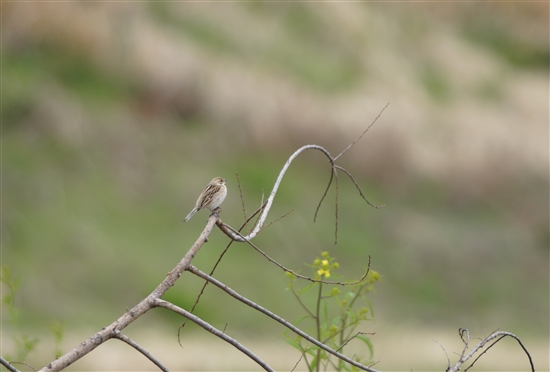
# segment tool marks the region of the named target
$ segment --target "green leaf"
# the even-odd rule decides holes
[[[369,359],[372,359],[374,354],[373,346],[371,341],[370,338],[365,335],[360,334],[356,337],[359,339],[363,341],[367,346],[369,350]]]
[[[304,352],[303,347],[300,342],[297,341],[297,340],[290,338],[288,338],[284,341],[288,344],[292,346],[301,352]]]

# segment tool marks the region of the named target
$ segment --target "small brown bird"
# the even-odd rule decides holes
[[[186,223],[195,213],[204,208],[206,208],[212,211],[219,207],[222,203],[226,197],[227,193],[227,188],[225,184],[225,179],[220,177],[216,177],[209,183],[199,197],[194,208],[187,216],[184,220]]]

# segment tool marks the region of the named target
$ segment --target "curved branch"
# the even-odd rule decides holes
[[[288,168],[294,159],[299,155],[306,150],[318,150],[324,153],[329,160],[334,169],[334,160],[330,153],[325,149],[321,146],[317,145],[305,145],[299,149],[294,152],[289,158],[283,167],[279,175],[269,196],[264,209],[261,214],[254,228],[250,234],[244,237],[246,239],[244,240],[239,239],[241,238],[233,239],[242,242],[248,240],[252,240],[258,233],[261,229],[273,202],[275,196],[282,180]],[[228,234],[232,239],[236,237]],[[227,234],[225,230],[223,231]]]
[[[207,331],[213,334],[227,342],[252,359],[265,370],[268,371],[274,372],[274,370],[256,355],[241,344],[236,340],[225,333],[219,330],[200,318],[193,314],[169,302],[157,298],[153,301],[155,306],[165,308],[183,316],[197,324]]]
[[[238,300],[275,320],[310,342],[329,353],[354,366],[366,371],[373,372],[379,372],[352,359],[334,350],[321,342],[310,336],[284,319],[275,314],[252,301],[246,298],[216,279],[208,275],[192,265],[190,265],[188,271],[210,282],[230,295]]]
[[[123,334],[118,330],[115,329],[113,336],[113,338],[117,339],[127,344],[135,349],[142,354],[153,363],[160,369],[165,372],[169,372],[169,370],[165,367],[154,357],[146,350],[142,348],[142,347],[127,336]]]
[[[465,348],[462,355],[457,363],[454,367],[448,369],[449,372],[458,372],[463,364],[469,360],[473,355],[481,350],[487,343],[496,338],[499,338],[494,343],[490,345],[488,349],[491,347],[503,338],[508,336],[513,338],[519,343],[523,350],[526,354],[529,360],[531,371],[535,372],[534,365],[531,356],[526,348],[520,339],[514,334],[509,332],[503,331],[497,331],[488,336],[480,342],[466,355],[464,355]],[[469,333],[467,329],[460,328],[459,332],[463,341],[467,345],[469,338]],[[483,353],[476,358],[472,364],[467,369],[471,367]],[[464,335],[466,335],[466,340],[464,340]]]

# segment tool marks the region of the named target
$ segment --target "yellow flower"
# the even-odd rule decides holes
[[[322,277],[323,277],[323,276],[328,278],[329,276],[330,278],[330,271],[328,270],[323,269],[319,269],[317,272],[318,275]]]

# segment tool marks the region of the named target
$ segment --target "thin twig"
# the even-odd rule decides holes
[[[241,186],[240,179],[238,172],[236,173],[238,184],[239,192],[242,208],[245,224],[247,228],[247,233],[251,232],[250,231],[247,223],[249,220],[246,215],[246,211],[244,199]]]
[[[338,351],[339,351],[351,341],[356,338],[360,335],[373,335],[376,333],[374,332],[357,332],[356,334],[346,340],[337,350]]]
[[[299,274],[292,270],[287,268],[272,258],[263,251],[253,243],[251,241],[245,240],[246,242],[262,255],[271,262],[280,268],[284,271],[292,274],[298,278],[312,282],[317,283],[321,283],[338,285],[345,286],[358,284],[364,281],[367,277],[370,270],[371,257],[369,254],[369,259],[367,269],[361,278],[355,281],[351,282],[329,281],[316,279],[306,276]],[[242,236],[238,231],[234,230],[231,226],[227,225],[220,219],[218,223],[218,226],[222,225],[221,229],[225,232],[229,229],[240,242],[240,239],[246,239],[246,237]]]
[[[334,169],[335,168],[331,167],[331,175],[329,181],[325,190],[317,206],[314,216],[314,222],[316,222],[317,216],[323,201],[328,193],[329,190],[333,180],[335,173]]]
[[[339,186],[339,179],[336,173],[336,169],[334,169],[334,172],[336,176],[335,179],[335,239],[334,244],[336,245],[337,244],[338,234],[338,206]]]
[[[294,211],[295,210],[290,210],[290,211],[280,216],[274,220],[263,226],[262,227],[260,230],[260,232],[262,231],[271,225],[284,218]]]
[[[224,256],[227,252],[231,245],[233,244],[234,240],[230,240],[218,258],[210,272],[210,275],[214,275],[213,274]],[[192,314],[198,304],[204,292],[206,287],[209,283],[205,281],[190,311]],[[240,232],[246,225],[253,218],[263,209],[263,205],[258,209],[247,219],[243,223],[239,229]],[[186,326],[187,318],[180,326],[178,329],[178,343],[182,348],[181,337],[181,330]]]
[[[302,359],[303,358],[304,358],[305,351],[303,352],[302,353],[300,357],[290,372],[294,372],[294,370],[295,370]]]
[[[448,365],[446,369],[446,372],[451,370],[451,363],[447,352],[441,343],[440,343],[436,340],[432,340],[435,342],[439,345],[444,352],[446,356],[448,363]]]
[[[229,343],[253,360],[266,371],[275,372],[270,366],[235,339],[231,337],[224,332],[217,329],[205,321],[193,314],[171,303],[158,298],[154,299],[154,305],[158,307],[162,307],[181,315],[194,322],[202,328]]]
[[[378,206],[369,201],[365,196],[360,188],[360,187],[357,182],[351,174],[351,173],[344,168],[340,166],[336,165],[335,167],[341,170],[347,174],[350,178],[356,187],[360,195],[368,204],[376,209],[377,209],[381,208],[385,206],[385,204],[379,205]]]
[[[123,334],[118,330],[114,330],[113,338],[117,339],[124,342],[132,347],[142,354],[153,363],[160,369],[165,372],[169,372],[169,370],[158,360],[154,357],[146,350],[127,336]]]
[[[268,316],[288,328],[308,341],[352,365],[364,370],[371,372],[377,372],[377,371],[361,364],[346,356],[337,352],[321,342],[317,340],[293,325],[289,322],[245,297],[239,294],[235,291],[216,279],[208,275],[192,265],[189,265],[188,271],[210,282],[231,296],[258,311]]]
[[[384,107],[379,113],[378,115],[366,129],[362,132],[360,136],[359,136],[350,144],[337,156],[334,158],[334,162],[335,161],[347,151],[357,142],[363,137],[366,133],[377,121],[385,110],[389,105],[389,103],[387,103]]]

